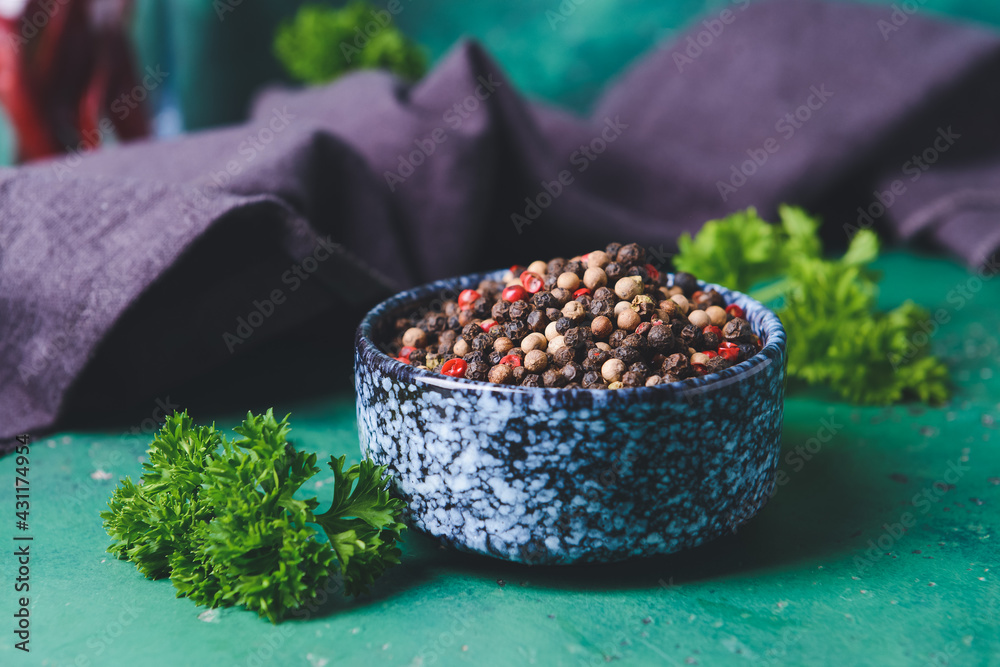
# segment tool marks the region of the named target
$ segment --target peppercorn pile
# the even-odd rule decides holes
[[[737,304],[727,305],[717,290],[701,291],[693,274],[678,272],[667,286],[667,276],[646,262],[645,249],[636,244],[611,243],[606,248],[567,260],[562,258],[511,267],[501,282],[485,280],[474,290],[468,288],[434,312],[423,311],[398,318],[390,347],[396,360],[454,377],[529,387],[615,389],[668,383],[722,370],[755,355],[762,345]]]

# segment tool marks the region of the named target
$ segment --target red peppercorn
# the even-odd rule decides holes
[[[521,360],[519,356],[512,354],[504,356],[500,360],[500,364],[505,364],[509,365],[513,367],[517,367],[521,366]]]
[[[465,377],[468,363],[461,359],[456,358],[446,361],[441,367],[441,373],[452,377],[461,378]]]
[[[721,340],[722,336],[722,333],[720,328],[716,326],[712,325],[708,325],[703,328],[702,332],[705,334],[713,333],[717,335]]]
[[[727,342],[718,348],[718,355],[730,361],[736,360],[738,357],[740,352],[738,346],[728,347],[729,343]]]
[[[651,329],[653,325],[651,322],[641,322],[635,329],[634,333],[640,335],[647,333]]]
[[[591,296],[592,294],[591,290],[587,288],[581,288],[573,292],[573,298],[575,299],[583,295]]]
[[[405,364],[409,364],[409,359],[401,356],[393,358],[397,361]]]
[[[457,301],[460,309],[467,309],[471,307],[473,303],[480,299],[481,295],[476,290],[470,289],[466,289],[459,293]]]
[[[530,294],[534,294],[542,290],[544,283],[544,279],[537,274],[527,271],[525,271],[520,274],[520,281],[525,290]]]
[[[718,356],[718,353],[714,351],[708,350],[707,350],[703,352],[708,358],[712,358]]]
[[[417,349],[410,346],[405,346],[400,349],[399,354],[399,358],[407,362],[408,364],[410,355]]]
[[[494,320],[488,320],[480,324],[480,326],[484,332],[487,332],[495,326],[499,324]]]
[[[660,276],[660,272],[651,264],[648,263],[644,266],[651,281],[658,281]]]
[[[725,309],[727,313],[731,315],[735,318],[744,318],[745,314],[742,308],[736,304],[729,304]]]
[[[503,290],[501,295],[503,300],[513,303],[513,302],[525,299],[527,292],[521,285],[510,285]]]
[[[698,373],[703,375],[706,371],[706,366],[702,364],[691,364],[690,367]]]
[[[700,297],[704,295],[704,292],[700,290],[696,290],[692,295],[691,300],[693,301],[697,301]]]
[[[515,275],[519,275],[525,271],[525,267],[520,265],[512,265],[509,270],[510,270],[511,274]]]

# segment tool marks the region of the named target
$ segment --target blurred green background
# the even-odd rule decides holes
[[[644,52],[704,17],[736,2],[732,0],[633,0],[484,0],[471,6],[442,0],[399,0],[403,9],[394,19],[402,30],[426,48],[432,64],[462,36],[473,37],[485,45],[524,94],[584,113],[608,81]],[[142,66],[160,66],[170,74],[167,86],[158,91],[161,103],[181,110],[160,119],[160,134],[237,122],[243,118],[255,91],[269,83],[287,80],[270,47],[278,21],[293,15],[304,0],[214,0],[144,0],[136,3],[133,33]],[[908,0],[920,6],[919,12],[1000,27],[1000,3],[995,0]],[[13,152],[12,141],[5,122],[0,121],[0,164],[10,164]],[[567,20],[552,24],[547,12],[559,12],[562,5]],[[900,0],[870,0],[885,7],[886,17]],[[388,0],[372,0],[373,5],[384,7]]]

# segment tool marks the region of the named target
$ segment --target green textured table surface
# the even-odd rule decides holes
[[[31,446],[31,510],[29,531],[15,531],[13,513],[14,457],[0,459],[3,565],[1,664],[6,665],[513,665],[684,664],[1000,665],[1000,590],[996,533],[1000,516],[1000,457],[996,422],[1000,416],[1000,280],[978,281],[951,261],[894,252],[878,262],[886,274],[881,303],[887,307],[909,297],[948,316],[932,340],[951,365],[958,387],[949,405],[933,408],[914,404],[887,408],[855,408],[816,390],[795,390],[786,402],[781,485],[765,509],[735,534],[692,551],[661,558],[608,566],[549,568],[519,566],[442,548],[426,536],[409,532],[402,564],[380,581],[373,595],[355,600],[334,597],[304,620],[274,626],[238,608],[209,612],[175,596],[169,581],[147,582],[131,564],[111,559],[98,515],[120,475],[138,476],[146,442],[129,432],[136,422],[37,439]],[[276,411],[292,410],[293,437],[300,446],[359,459],[353,401],[345,369],[338,369],[329,395],[288,402],[275,395]],[[30,654],[13,649],[12,615],[15,611],[13,534],[33,536],[30,546]],[[228,409],[195,417],[231,427],[239,415]],[[325,477],[314,484],[322,497]],[[894,524],[913,523],[904,533]]]

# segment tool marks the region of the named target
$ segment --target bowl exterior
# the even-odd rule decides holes
[[[396,296],[375,308],[363,321],[357,336],[355,377],[360,440],[363,453],[392,472],[395,491],[406,501],[413,525],[453,546],[507,560],[535,564],[602,562],[677,551],[730,532],[757,512],[771,495],[778,456],[785,378],[785,337],[778,317],[750,298],[715,286],[728,300],[742,305],[755,331],[764,336],[764,349],[752,359],[720,373],[668,385],[622,390],[525,389],[449,378],[410,367],[386,356],[371,341],[386,317],[409,305],[478,284],[485,274],[431,284]]]

